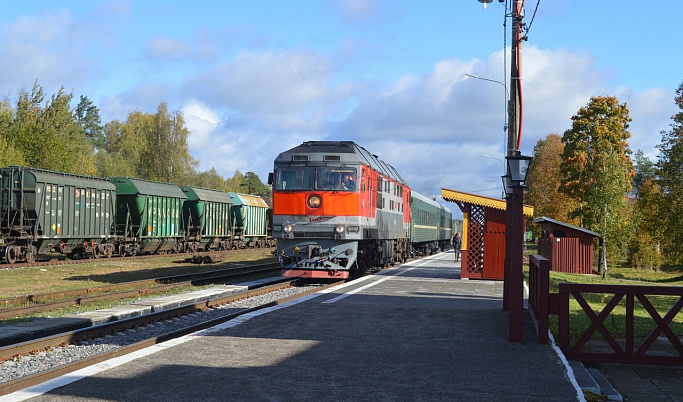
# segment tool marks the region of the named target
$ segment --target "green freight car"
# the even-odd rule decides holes
[[[234,220],[233,215],[233,202],[228,193],[183,185],[182,190],[187,197],[183,210],[183,221],[187,239],[186,248],[191,251],[204,250],[225,250],[237,248],[237,241],[233,235]]]
[[[37,255],[44,254],[53,249],[72,255],[112,256],[113,245],[109,242],[113,237],[116,195],[114,185],[107,180],[91,177],[16,166],[11,166],[0,169],[0,195],[1,231],[0,245],[5,261],[11,264],[18,261],[33,262]]]
[[[273,246],[274,241],[268,235],[269,225],[269,209],[268,205],[263,198],[257,196],[234,193],[229,193],[229,195],[233,202],[233,213],[235,238],[240,248],[245,247],[262,247]]]
[[[184,252],[185,231],[182,219],[184,201],[188,198],[180,187],[171,184],[144,180],[120,177],[109,179],[116,186],[117,196],[116,222],[115,229],[120,244],[119,255],[148,254],[166,252]]]

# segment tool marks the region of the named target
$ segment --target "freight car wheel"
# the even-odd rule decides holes
[[[27,245],[27,250],[25,256],[25,261],[28,263],[34,263],[37,252],[37,250],[35,246],[29,245],[28,247]]]
[[[19,250],[17,246],[10,245],[6,247],[5,252],[5,257],[8,264],[13,264],[16,262]]]

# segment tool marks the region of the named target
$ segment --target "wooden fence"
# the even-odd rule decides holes
[[[540,256],[533,255],[529,260],[529,307],[538,331],[539,342],[548,344],[548,331],[549,315],[559,314],[559,347],[568,359],[591,362],[666,365],[683,365],[683,345],[680,340],[683,333],[675,333],[671,326],[683,307],[683,286],[648,286],[563,283],[559,284],[559,293],[549,293],[549,273],[548,260]],[[574,298],[581,307],[581,313],[587,317],[590,324],[581,332],[576,340],[570,340],[570,298]],[[651,318],[652,330],[644,339],[638,339],[634,336],[636,299]],[[663,317],[653,305],[651,300],[660,296],[669,296],[673,304]],[[619,339],[604,325],[607,320],[623,323],[625,330],[624,339]],[[602,337],[602,343],[607,346],[602,350],[586,350],[585,346],[593,339],[597,331]],[[600,312],[594,311],[587,301],[586,295],[597,295],[602,300],[606,301]],[[667,340],[667,353],[662,353],[652,346],[658,343]],[[615,307],[622,305],[625,311],[623,315],[615,313]]]

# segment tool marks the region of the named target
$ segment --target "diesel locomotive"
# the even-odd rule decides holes
[[[274,172],[268,177],[273,190],[273,236],[277,241],[277,254],[285,277],[332,278],[347,278],[361,275],[371,270],[402,262],[417,252],[432,253],[450,243],[451,212],[425,196],[418,196],[429,201],[416,206],[414,200],[418,195],[413,192],[397,170],[354,142],[348,141],[309,141],[279,154],[274,163]]]
[[[86,257],[103,257],[208,250],[223,250],[250,247],[269,247],[275,244],[270,232],[271,216],[269,205],[261,197],[234,193],[228,193],[188,186],[180,187],[166,183],[120,177],[107,179],[69,174],[18,166],[0,168],[0,257],[7,263],[35,261],[36,256],[45,254],[52,250],[66,254],[71,258]]]

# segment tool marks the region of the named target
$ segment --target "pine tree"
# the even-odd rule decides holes
[[[77,124],[81,127],[83,135],[91,142],[96,149],[104,148],[104,135],[98,108],[86,96],[80,95],[80,101],[75,110],[74,115]]]

